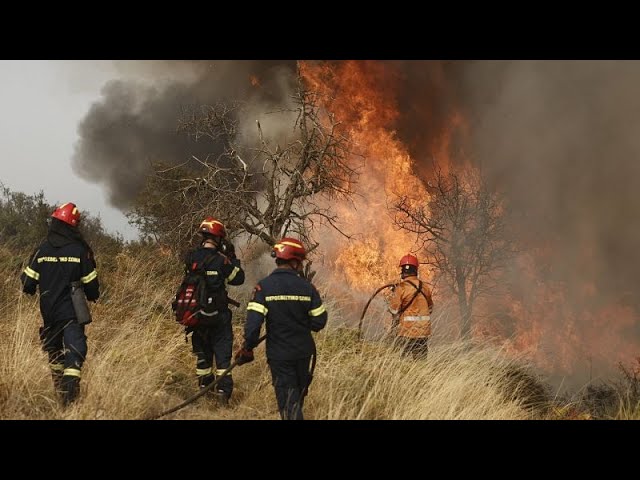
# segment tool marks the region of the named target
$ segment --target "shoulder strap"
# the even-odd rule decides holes
[[[428,299],[426,295],[422,289],[422,282],[423,281],[419,280],[419,286],[417,286],[411,282],[407,282],[410,283],[417,291],[417,293],[421,293],[427,301],[428,303]],[[417,297],[417,294],[416,295]]]
[[[216,250],[215,252],[211,252],[206,255],[202,261],[202,264],[203,266],[208,263],[215,258],[219,251]]]
[[[411,305],[418,295],[418,294],[422,292],[422,281],[418,280],[419,285],[421,286],[417,287],[412,283],[407,280],[407,283],[411,283],[412,287],[416,289],[416,293],[413,294],[413,295],[407,304],[399,310],[397,314],[398,316],[402,315],[407,308]],[[424,291],[422,294],[424,295]],[[427,298],[426,295],[425,298]]]
[[[209,261],[213,260],[218,252],[212,252],[207,254],[200,262],[192,262],[193,257],[193,253],[189,254],[187,258],[187,266],[188,272],[186,273],[191,273],[196,272],[203,269],[204,265],[208,263]],[[196,265],[196,268],[193,266]]]

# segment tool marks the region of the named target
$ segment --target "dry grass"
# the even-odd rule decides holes
[[[397,349],[387,342],[365,343],[360,351],[353,344],[341,345],[336,338],[337,332],[328,334],[319,341],[319,350],[323,352],[316,381],[309,398],[309,411],[313,413],[313,418],[324,419],[518,419],[534,418],[536,412],[527,401],[527,382],[522,368],[510,361],[498,350],[461,343],[453,343],[432,347],[426,360],[402,359]]]
[[[630,404],[622,402],[620,405],[619,409],[615,415],[614,419],[625,420],[640,420],[640,403]]]
[[[197,391],[194,372],[195,360],[181,330],[174,322],[170,309],[170,302],[179,278],[178,266],[167,256],[144,254],[120,254],[110,268],[101,273],[103,297],[94,308],[94,321],[87,329],[89,352],[83,371],[81,399],[66,411],[58,405],[48,370],[46,354],[40,349],[37,332],[41,322],[36,299],[20,295],[15,260],[7,250],[0,249],[0,419],[138,419],[174,406]],[[426,360],[403,359],[392,345],[385,341],[358,343],[353,330],[330,326],[342,324],[339,318],[341,305],[328,301],[332,317],[329,328],[316,336],[319,355],[314,381],[305,405],[305,416],[311,419],[517,419],[544,418],[545,389],[529,370],[493,347],[456,343],[443,343],[432,347]],[[256,351],[256,362],[234,369],[235,390],[230,409],[217,408],[211,399],[204,398],[165,418],[180,419],[279,419],[262,345]],[[240,344],[243,310],[235,313],[236,348]],[[232,295],[245,303],[253,285],[247,285]]]

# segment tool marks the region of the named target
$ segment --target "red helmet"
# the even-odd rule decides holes
[[[285,237],[276,244],[275,244],[271,253],[272,257],[287,260],[295,259],[302,260],[306,259],[306,251],[302,243],[298,240],[293,238]]]
[[[79,224],[80,220],[80,214],[75,204],[73,203],[66,203],[56,208],[52,215],[52,218],[55,218],[72,226],[75,227]]]
[[[208,234],[219,237],[224,238],[226,235],[225,227],[221,222],[211,217],[208,217],[204,220],[203,220],[199,228],[199,232],[203,234]]]
[[[408,266],[412,266],[416,268],[416,270],[419,266],[419,263],[418,258],[414,255],[409,253],[401,258],[399,266],[402,267]]]

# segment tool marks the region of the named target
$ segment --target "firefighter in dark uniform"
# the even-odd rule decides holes
[[[47,353],[56,391],[61,393],[64,406],[68,405],[77,398],[79,391],[81,370],[87,354],[87,343],[83,325],[79,324],[71,296],[71,282],[81,281],[86,298],[91,301],[96,301],[99,297],[99,284],[93,252],[77,228],[80,221],[80,214],[75,204],[67,202],[53,212],[47,237],[32,256],[21,277],[24,292],[30,295],[34,295],[38,286],[40,291],[40,309],[44,325],[40,329],[40,338]]]
[[[317,290],[311,283],[301,276],[303,261],[307,255],[301,241],[291,238],[283,238],[274,248],[271,254],[276,260],[277,267],[270,275],[259,282],[255,288],[252,301],[248,303],[243,346],[235,355],[238,366],[253,360],[253,349],[258,343],[262,323],[266,321],[266,354],[271,373],[279,410],[282,420],[303,420],[303,402],[312,378],[313,367],[315,363],[316,348],[311,332],[317,332],[324,328],[327,322],[328,315]]]
[[[225,240],[226,234],[224,224],[213,218],[207,218],[200,224],[199,231],[203,238],[200,246],[186,255],[185,264],[187,272],[195,263],[203,265],[207,279],[207,301],[210,307],[200,314],[199,325],[188,329],[192,331],[192,344],[193,352],[197,357],[196,373],[200,388],[204,388],[210,384],[230,366],[233,346],[232,315],[227,302],[226,284],[236,286],[244,284],[245,274],[231,242]],[[233,390],[233,381],[231,373],[222,378],[213,393],[220,404],[227,405]],[[214,357],[216,370],[213,369]]]

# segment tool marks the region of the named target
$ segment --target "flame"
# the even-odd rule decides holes
[[[259,78],[255,75],[251,74],[249,77],[250,82],[253,87],[260,87],[261,85]]]
[[[517,260],[520,282],[529,286],[529,291],[507,295],[503,305],[483,305],[478,308],[480,318],[492,310],[501,308],[514,325],[513,334],[502,331],[490,320],[480,320],[475,332],[483,337],[493,327],[493,336],[503,334],[503,345],[508,353],[528,358],[545,371],[566,375],[580,375],[585,378],[592,376],[592,365],[607,369],[620,363],[625,364],[635,357],[640,348],[631,334],[637,320],[637,313],[632,307],[610,302],[596,307],[598,296],[596,286],[588,281],[576,288],[573,297],[569,299],[569,287],[562,282],[546,278],[540,265],[549,253],[545,247],[521,253]]]
[[[395,133],[395,125],[400,115],[395,98],[401,76],[390,64],[372,61],[347,61],[343,62],[300,62],[300,71],[310,87],[324,97],[327,107],[343,125],[361,157],[354,157],[354,167],[364,157],[355,197],[352,202],[331,204],[352,240],[347,241],[330,230],[326,232],[323,248],[336,283],[346,282],[346,290],[369,293],[379,286],[399,278],[398,260],[408,252],[417,254],[421,262],[421,246],[415,237],[394,227],[387,206],[399,195],[408,197],[411,202],[429,203],[429,195],[421,178],[428,178],[428,171],[419,171],[416,163]],[[635,359],[640,349],[637,341],[630,332],[637,328],[638,314],[633,308],[615,303],[597,305],[597,287],[587,279],[579,287],[573,286],[570,299],[568,286],[549,277],[540,266],[553,250],[553,245],[536,245],[534,238],[518,258],[515,266],[529,290],[525,292],[511,292],[502,299],[481,302],[476,308],[474,336],[498,338],[507,352],[530,359],[547,372],[570,374],[592,362],[610,365]],[[469,168],[472,156],[453,141],[457,134],[469,139],[470,126],[461,111],[451,111],[447,126],[431,144],[431,153],[445,174],[452,168]],[[433,275],[423,266],[419,275],[429,282]],[[445,293],[434,291],[436,303],[443,302]],[[591,255],[585,246],[584,258],[587,262]],[[640,359],[634,368],[640,369]]]
[[[362,291],[370,291],[376,287],[397,279],[399,272],[397,265],[400,258],[408,252],[416,253],[416,238],[394,227],[393,220],[388,211],[388,204],[398,195],[404,195],[416,202],[424,202],[429,196],[422,182],[415,174],[415,165],[406,148],[395,135],[393,126],[399,115],[394,101],[393,90],[396,79],[396,73],[377,62],[348,61],[336,65],[301,63],[302,75],[315,91],[330,99],[326,105],[347,128],[356,150],[365,158],[353,204],[346,203],[335,206],[340,219],[354,239],[338,251],[335,261],[335,267],[342,271],[350,287]],[[430,273],[423,267],[421,277],[426,280]]]

